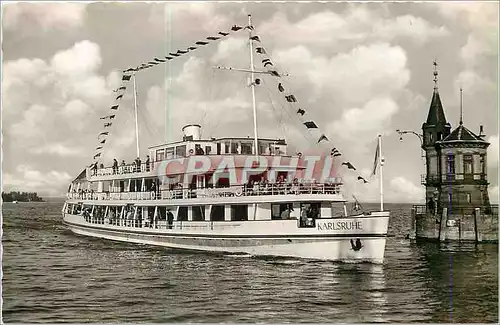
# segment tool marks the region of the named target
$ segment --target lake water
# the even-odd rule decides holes
[[[108,241],[75,235],[63,227],[61,213],[62,202],[5,204],[3,208],[3,322],[95,322],[244,322],[249,323],[320,322],[324,323],[399,322],[498,322],[498,246],[491,244],[463,244],[411,243],[403,238],[409,231],[409,213],[411,205],[387,205],[392,215],[384,265],[358,264],[347,264],[289,259],[244,257],[177,251],[161,248]]]

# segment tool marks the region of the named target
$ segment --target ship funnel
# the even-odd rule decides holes
[[[197,124],[187,124],[189,125],[185,125],[182,129],[183,135],[183,140],[186,141],[200,140],[201,138],[201,126]]]

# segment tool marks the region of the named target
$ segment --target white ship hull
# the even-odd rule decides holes
[[[385,249],[389,212],[377,212],[367,216],[358,216],[349,218],[317,219],[315,227],[311,228],[299,228],[296,220],[276,220],[235,222],[231,221],[212,222],[208,221],[191,222],[183,224],[177,221],[174,224],[174,229],[168,229],[166,224],[158,223],[158,228],[152,227],[133,227],[104,224],[87,223],[81,215],[64,214],[64,222],[70,230],[77,234],[119,241],[160,246],[179,249],[246,254],[258,256],[276,256],[348,262],[360,262],[383,263]],[[361,248],[355,247],[358,239],[361,244]]]

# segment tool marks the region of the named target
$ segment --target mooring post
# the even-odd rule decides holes
[[[443,222],[443,220],[447,220],[447,218],[448,208],[444,207],[442,213],[440,220],[439,229],[439,236],[438,236],[440,241],[445,241],[446,239],[446,232],[445,234],[446,226],[446,222]]]
[[[479,241],[478,231],[478,227],[477,220],[478,216],[480,216],[480,208],[475,208],[474,211],[474,224],[475,242],[478,243]]]
[[[411,227],[409,237],[411,239],[416,239],[416,208],[414,207],[412,207],[411,212]]]

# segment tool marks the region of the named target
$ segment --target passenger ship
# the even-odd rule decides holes
[[[311,160],[301,154],[289,155],[285,139],[264,139],[257,136],[255,99],[254,102],[254,138],[202,138],[201,126],[196,124],[186,125],[182,130],[182,141],[153,146],[148,149],[150,160],[128,164],[97,167],[97,161],[90,167],[85,168],[77,178],[71,182],[63,209],[64,224],[74,233],[118,241],[162,246],[170,248],[260,256],[275,256],[349,262],[383,263],[389,217],[382,204],[380,211],[348,213],[347,202],[342,193],[342,180],[333,169],[333,157],[330,151],[319,159],[321,168],[311,168]],[[251,81],[258,72],[253,65],[253,27],[249,29],[251,66],[249,70],[241,70],[250,74]],[[254,99],[257,82],[250,82]],[[139,153],[138,131],[136,132],[138,157]]]

